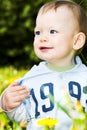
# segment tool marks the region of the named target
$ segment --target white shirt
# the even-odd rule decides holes
[[[71,100],[74,102],[77,100],[79,100],[86,111],[87,109],[87,103],[86,105],[87,99],[87,90],[86,92],[84,92],[85,88],[87,89],[87,67],[83,64],[82,63],[79,57],[76,57],[76,66],[70,70],[62,72],[58,72],[51,70],[46,66],[46,62],[41,62],[37,67],[36,65],[32,67],[32,69],[22,78],[18,80],[19,84],[22,85],[26,86],[27,88],[31,89],[31,94],[29,98],[22,101],[24,102],[18,107],[10,112],[7,112],[7,115],[12,119],[14,119],[19,122],[22,121],[29,121],[28,125],[27,126],[27,130],[41,130],[41,128],[37,127],[36,124],[37,119],[49,117],[56,118],[58,118],[59,122],[57,126],[56,127],[57,130],[70,130],[70,129],[72,125],[72,120],[61,110],[56,108],[55,104],[53,104],[50,100],[47,95],[51,94],[56,101],[62,103],[60,104],[64,104],[63,100],[64,96],[62,92],[62,88],[65,87],[67,92],[69,95]]]

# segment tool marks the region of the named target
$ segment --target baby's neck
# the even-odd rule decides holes
[[[70,70],[75,67],[75,63],[74,65],[66,66],[55,66],[47,64],[47,67],[52,70],[56,71],[61,72],[65,71]]]

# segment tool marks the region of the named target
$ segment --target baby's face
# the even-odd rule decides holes
[[[45,60],[55,65],[64,65],[64,61],[67,62],[67,65],[71,65],[73,63],[70,63],[70,58],[71,60],[75,52],[73,48],[74,38],[75,34],[77,34],[79,30],[77,22],[74,17],[72,12],[70,12],[70,10],[65,7],[59,7],[56,12],[54,10],[50,10],[43,14],[39,13],[36,20],[35,34],[34,43],[34,47],[36,55],[41,59]]]

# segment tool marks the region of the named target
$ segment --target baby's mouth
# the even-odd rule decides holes
[[[46,47],[42,46],[44,47],[40,47],[40,50],[49,50],[54,48],[52,47]]]

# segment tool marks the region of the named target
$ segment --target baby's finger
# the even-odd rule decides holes
[[[14,87],[19,85],[18,82],[13,82],[10,86],[10,87]]]
[[[15,101],[13,102],[18,102],[22,103],[23,100],[29,97],[29,95],[25,94],[21,94],[23,95],[16,96]]]
[[[10,90],[13,92],[24,91],[25,91],[29,92],[29,88],[28,90],[25,86],[18,86],[18,85],[14,87]]]

